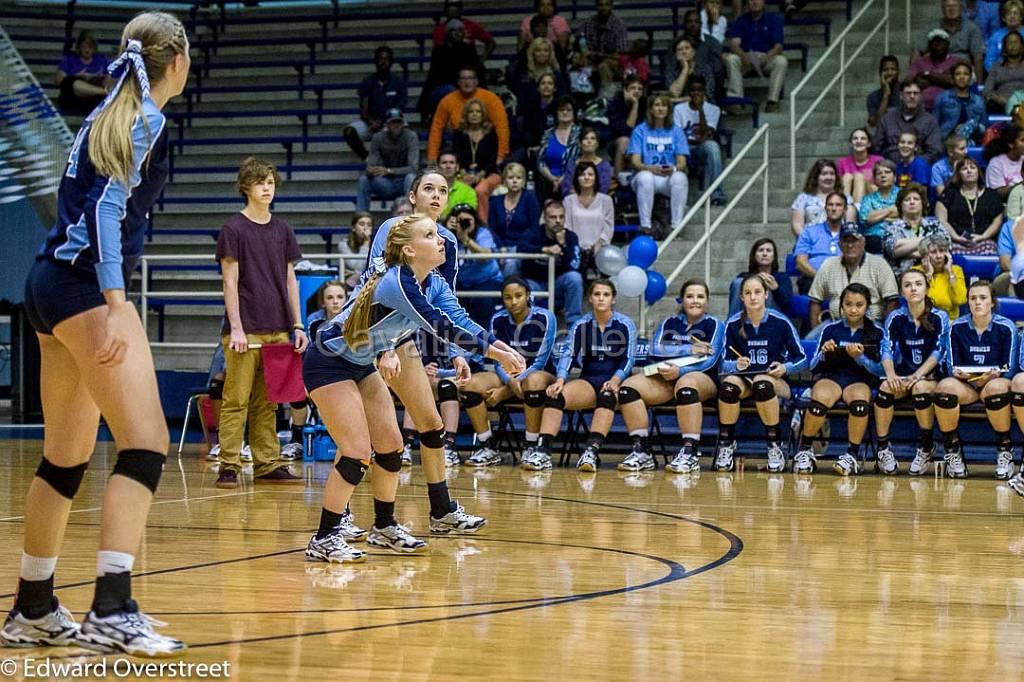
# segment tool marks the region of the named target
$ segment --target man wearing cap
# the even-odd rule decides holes
[[[407,88],[404,79],[399,75],[391,73],[393,62],[393,53],[390,47],[383,45],[376,48],[374,54],[375,72],[365,77],[358,88],[360,111],[360,118],[346,125],[343,131],[344,138],[349,147],[364,161],[368,153],[363,143],[371,139],[372,135],[381,129],[386,112],[393,108],[404,109],[407,103]]]
[[[926,53],[912,62],[909,68],[908,77],[916,79],[922,89],[923,103],[927,110],[932,111],[935,100],[942,91],[953,87],[951,70],[954,65],[964,60],[949,53],[949,33],[940,28],[935,28],[928,33],[928,48]]]
[[[486,60],[493,52],[496,45],[492,36],[483,25],[463,16],[463,0],[444,0],[443,16],[434,26],[432,37],[434,47],[443,45],[446,40],[446,32],[452,28],[448,24],[454,20],[459,22],[464,32],[463,39],[465,43],[475,47],[478,42],[482,47],[482,59]]]
[[[460,68],[458,75],[457,89],[441,99],[432,120],[428,142],[427,158],[429,163],[436,163],[445,132],[453,130],[459,127],[466,101],[475,98],[481,101],[493,126],[498,139],[498,165],[502,163],[509,153],[509,124],[507,114],[500,97],[486,89],[479,87],[479,72],[471,67]]]
[[[893,161],[899,161],[900,157],[898,146],[900,135],[904,132],[913,132],[917,134],[918,143],[923,155],[929,163],[934,163],[942,154],[942,144],[938,122],[933,115],[926,111],[922,104],[922,96],[920,87],[914,80],[908,78],[900,83],[900,93],[901,103],[899,107],[890,109],[885,113],[872,139],[872,146],[874,151]]]
[[[368,211],[371,198],[382,200],[389,200],[408,195],[416,172],[419,166],[419,142],[417,134],[406,127],[402,111],[396,107],[387,111],[385,129],[378,132],[372,137],[365,173],[358,178],[357,211]]]
[[[899,295],[895,275],[885,258],[865,252],[865,239],[856,223],[845,223],[839,231],[839,247],[842,254],[827,258],[816,273],[808,294],[810,300],[809,321],[813,328],[806,338],[810,340],[817,339],[823,327],[822,312],[822,302],[827,300],[832,320],[840,320],[840,296],[844,288],[855,281],[870,289],[871,303],[866,314],[870,319],[881,322],[898,305]]]
[[[971,63],[976,74],[982,74],[985,51],[985,42],[981,31],[977,25],[963,17],[962,0],[941,0],[942,18],[938,27],[946,32],[949,38],[949,51],[953,56]],[[933,26],[923,30],[916,41],[911,56],[911,63],[927,52],[932,29],[937,27]]]

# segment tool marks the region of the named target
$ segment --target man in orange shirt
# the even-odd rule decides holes
[[[447,130],[454,130],[460,125],[462,113],[465,103],[472,98],[477,98],[482,102],[493,125],[498,139],[498,163],[501,164],[509,153],[509,125],[506,111],[500,98],[492,92],[479,87],[479,76],[474,68],[461,68],[456,89],[441,99],[433,117],[428,140],[427,158],[429,164],[436,164],[442,144],[443,133]]]

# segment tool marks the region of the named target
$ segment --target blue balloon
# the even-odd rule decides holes
[[[643,235],[634,239],[630,244],[628,248],[628,263],[644,269],[649,268],[656,260],[658,253],[657,244],[653,238]]]
[[[647,272],[647,284],[645,292],[645,299],[648,304],[652,305],[661,299],[665,295],[667,288],[667,284],[665,278],[657,271],[651,270]]]

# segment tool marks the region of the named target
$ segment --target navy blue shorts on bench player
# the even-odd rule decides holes
[[[100,289],[96,275],[76,268],[69,264],[59,263],[47,257],[34,262],[26,281],[24,296],[25,311],[31,325],[37,332],[52,335],[54,327],[65,320],[88,310],[106,305],[106,301]]]
[[[327,355],[321,352],[316,343],[311,343],[303,356],[303,380],[307,391],[311,392],[318,388],[343,381],[350,380],[358,383],[378,370],[373,364],[364,366],[355,364],[339,356]]]
[[[872,388],[878,385],[878,379],[872,378],[866,378],[862,375],[840,372],[826,374],[815,374],[813,377],[813,382],[825,379],[835,382],[844,391],[848,386],[859,383],[865,384]]]

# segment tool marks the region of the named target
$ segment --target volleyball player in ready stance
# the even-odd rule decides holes
[[[323,325],[303,361],[303,378],[332,437],[338,445],[338,457],[326,485],[319,529],[307,544],[307,559],[334,562],[357,562],[365,559],[365,553],[346,544],[338,525],[352,494],[370,464],[371,452],[375,452],[373,481],[375,521],[367,539],[368,544],[403,552],[423,552],[427,544],[410,534],[393,516],[402,452],[402,438],[391,396],[383,380],[401,374],[401,365],[394,349],[421,328],[451,343],[468,343],[515,374],[523,370],[517,355],[492,345],[493,337],[470,321],[461,327],[451,322],[455,317],[469,321],[468,316],[454,315],[457,302],[435,268],[445,263],[444,239],[438,235],[436,223],[428,216],[414,213],[391,224],[384,250],[385,272],[371,275],[339,316]],[[379,357],[379,373],[373,363]]]
[[[686,474],[700,472],[699,449],[703,411],[702,402],[717,397],[717,368],[723,354],[725,331],[724,323],[706,314],[710,288],[702,278],[685,281],[680,290],[681,307],[677,315],[665,319],[656,331],[650,354],[659,363],[657,375],[635,374],[626,379],[618,393],[619,406],[628,432],[633,439],[633,448],[626,460],[642,469],[654,469],[654,461],[648,446],[649,424],[648,407],[662,405],[675,399],[676,413],[683,445],[666,468],[668,472]],[[680,366],[666,361],[685,358],[700,358],[696,363]]]
[[[25,505],[25,535],[17,597],[0,633],[5,645],[23,647],[76,645],[102,652],[154,657],[176,655],[186,647],[181,641],[156,633],[154,625],[163,625],[141,613],[131,595],[131,571],[165,461],[169,438],[148,340],[134,306],[125,297],[127,283],[141,253],[149,211],[161,194],[168,174],[166,119],[160,110],[184,89],[190,68],[189,45],[182,23],[166,13],[141,13],[124,26],[118,58],[108,68],[116,83],[104,101],[88,116],[74,141],[58,193],[58,218],[29,273],[25,294],[26,311],[38,338],[41,352],[41,395],[46,426],[43,457],[30,486]],[[53,594],[54,573],[71,505],[93,452],[101,413],[114,437],[117,456],[102,500],[95,594],[91,608],[80,627]]]

